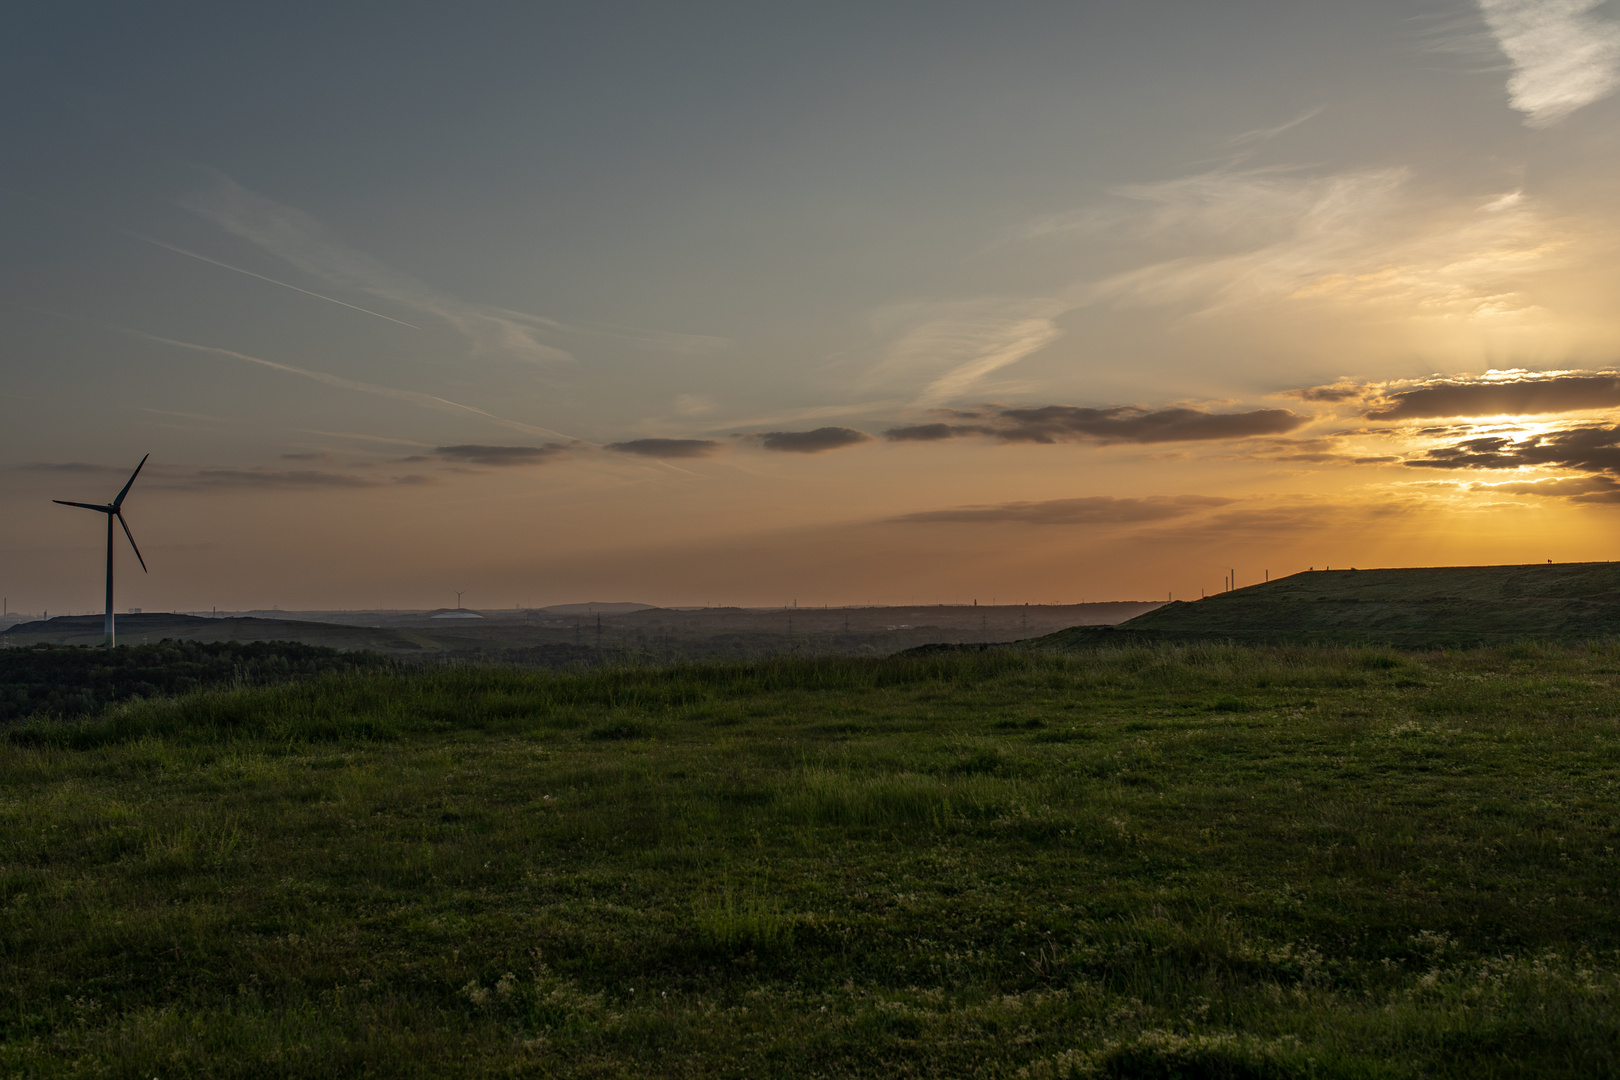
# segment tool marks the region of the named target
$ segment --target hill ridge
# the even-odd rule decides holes
[[[1211,640],[1377,644],[1428,646],[1487,644],[1527,638],[1574,640],[1620,636],[1620,562],[1481,565],[1477,566],[1311,570],[1192,601],[1172,602],[1111,628],[1073,628],[1036,640],[1041,645],[1077,645],[1132,640]]]

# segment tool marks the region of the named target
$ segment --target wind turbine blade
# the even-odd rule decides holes
[[[97,504],[90,504],[60,500],[51,500],[58,504],[90,509],[105,513],[109,513],[113,512],[108,506]]]
[[[125,497],[132,486],[141,469],[150,455],[148,454],[144,456],[129,480],[112,503],[111,505],[115,508],[120,507]]]
[[[125,521],[122,517],[121,513],[117,513],[116,516],[140,563],[144,572],[148,572],[141,554]]]

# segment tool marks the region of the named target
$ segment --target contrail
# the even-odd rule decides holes
[[[256,273],[96,219],[71,208],[1,184],[0,190],[68,216],[103,226],[124,236],[134,239],[312,297],[354,310],[419,331],[423,328],[404,321],[260,274]]]
[[[422,330],[419,326],[288,283],[196,253],[156,239],[115,226],[108,226],[118,233],[203,262],[242,274],[309,296],[361,312],[413,329]]]
[[[441,411],[473,414],[509,428],[531,434],[571,440],[593,446],[597,444],[547,428],[531,425],[501,417],[478,408],[426,393],[404,390],[362,382],[253,356],[232,350],[170,339],[123,327],[112,327],[121,332],[134,337],[179,348],[227,357],[306,377],[322,384],[386,397]]]

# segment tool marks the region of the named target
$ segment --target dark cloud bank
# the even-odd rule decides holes
[[[1583,501],[1614,501],[1620,497],[1614,478],[1620,475],[1620,426],[1586,426],[1530,436],[1516,441],[1506,436],[1485,436],[1461,440],[1449,446],[1430,449],[1422,457],[1406,459],[1406,466],[1456,470],[1470,469],[1501,470],[1527,467],[1546,468],[1568,468],[1591,474],[1603,483],[1595,489],[1590,485],[1578,494],[1548,486],[1526,487],[1524,493],[1571,495]]]
[[[607,444],[606,449],[619,452],[655,458],[698,458],[710,456],[719,450],[723,444],[712,440],[694,439],[647,438]]]
[[[1055,405],[1022,408],[993,408],[951,413],[952,421],[888,429],[883,436],[892,441],[934,441],[965,436],[987,436],[1006,443],[1052,443],[1084,441],[1143,444],[1249,438],[1282,434],[1304,425],[1310,418],[1280,408],[1221,414],[1190,408],[1145,409],[1135,406],[1120,406],[1102,409]]]
[[[1389,391],[1380,385],[1345,380],[1334,384],[1289,391],[1290,395],[1304,401],[1331,403],[1358,401],[1367,407],[1362,415],[1372,420],[1406,420],[1509,415],[1528,416],[1620,407],[1620,375],[1612,372],[1589,372],[1547,376],[1531,376],[1510,379],[1460,378],[1437,379],[1409,389]]]
[[[802,453],[816,453],[838,449],[870,441],[873,437],[856,429],[829,426],[802,432],[786,432],[780,431],[759,433],[758,437],[764,449],[781,452]]]
[[[1620,375],[1598,374],[1503,382],[1445,382],[1390,394],[1365,415],[1370,419],[1385,420],[1420,419],[1460,416],[1535,415],[1620,406]]]

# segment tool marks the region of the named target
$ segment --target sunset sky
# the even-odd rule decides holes
[[[1314,567],[1565,561],[1620,558],[1620,4],[1573,0],[889,3],[119,4],[58,1],[15,7],[3,40],[0,159],[0,589],[12,610],[99,610],[104,522],[49,500],[107,501],[150,452],[125,512],[151,573],[120,546],[119,609],[437,607],[623,600],[662,604],[990,603],[1179,598]]]

